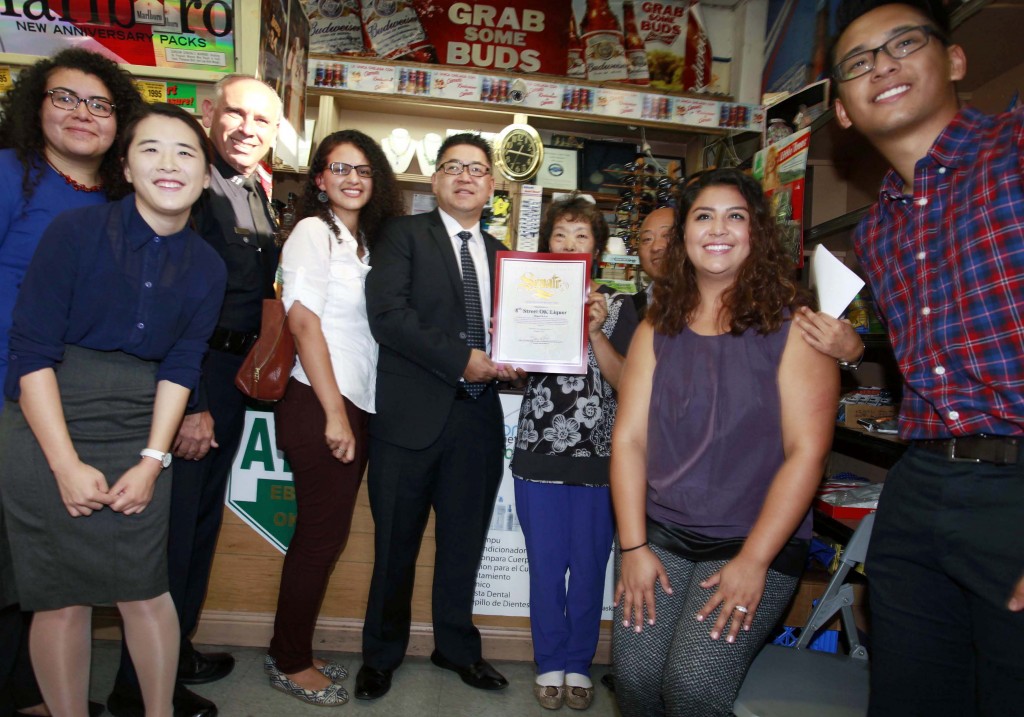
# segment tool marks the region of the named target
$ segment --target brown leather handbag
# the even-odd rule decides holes
[[[277,401],[283,397],[295,360],[296,351],[293,336],[288,326],[283,302],[278,299],[265,299],[263,303],[261,325],[259,336],[246,357],[235,378],[235,385],[245,395],[258,401]]]

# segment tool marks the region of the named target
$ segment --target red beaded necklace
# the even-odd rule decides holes
[[[76,191],[87,192],[97,192],[102,191],[103,187],[101,183],[94,186],[90,186],[84,185],[50,164],[50,165],[65,181],[69,185]]]

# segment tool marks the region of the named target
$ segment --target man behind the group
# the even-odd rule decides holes
[[[654,283],[664,275],[663,261],[671,239],[671,233],[675,224],[675,209],[671,207],[660,207],[648,214],[640,226],[637,251],[641,269],[651,278],[651,283],[643,290],[634,295],[634,303],[639,318],[643,319],[652,298]]]
[[[889,473],[881,499],[867,560],[872,618],[871,716],[1020,715],[1024,702],[1024,350],[1024,112],[990,117],[959,105],[954,84],[967,70],[964,49],[950,43],[940,9],[918,0],[898,4],[860,0],[842,5],[833,56],[837,120],[865,136],[893,166],[884,179],[879,200],[857,229],[854,243],[886,323],[905,383],[899,434],[912,442],[903,458]]]
[[[182,637],[177,684],[174,696],[174,717],[215,717],[218,708],[210,701],[186,689],[183,685],[211,682],[229,674],[235,661],[228,653],[198,653],[189,639],[196,627],[208,585],[212,560],[223,513],[226,482],[244,425],[245,397],[234,387],[234,377],[260,328],[263,299],[275,296],[273,286],[279,251],[275,243],[276,221],[255,169],[273,145],[281,115],[281,101],[269,86],[253,78],[234,75],[218,81],[214,101],[205,100],[201,111],[215,151],[210,187],[194,208],[197,231],[219,252],[228,269],[227,290],[219,321],[211,339],[196,406],[185,416],[173,448],[172,497],[168,543],[170,591],[178,612]],[[123,650],[121,668],[107,707],[115,717],[141,717],[144,709],[129,654]]]
[[[467,684],[482,689],[503,689],[508,682],[482,658],[480,634],[471,620],[475,579],[502,471],[503,419],[494,379],[512,378],[487,355],[495,253],[505,247],[479,228],[481,213],[493,190],[490,146],[476,134],[459,134],[448,138],[440,148],[432,185],[439,209],[429,213],[395,219],[386,225],[373,254],[366,286],[368,316],[372,333],[380,345],[375,414],[371,419],[368,489],[375,530],[375,560],[363,633],[363,663],[356,680],[356,698],[375,699],[389,691],[393,672],[403,660],[409,639],[415,564],[431,506],[436,514],[432,612],[435,647],[431,660],[440,667],[456,671]]]

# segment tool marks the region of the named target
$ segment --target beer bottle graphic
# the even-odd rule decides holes
[[[627,81],[628,71],[625,49],[625,39],[618,20],[609,7],[608,0],[588,0],[586,13],[582,23],[582,34],[588,79],[596,81]]]
[[[625,37],[625,49],[627,64],[628,82],[639,85],[648,85],[650,82],[645,41],[638,32],[633,1],[629,0],[623,0],[623,18]]]

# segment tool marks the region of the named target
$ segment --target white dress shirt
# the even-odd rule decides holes
[[[492,299],[489,263],[483,237],[477,222],[471,229],[464,228],[453,218],[442,210],[437,208],[452,243],[460,273],[462,269],[461,254],[462,239],[458,237],[458,232],[469,231],[473,235],[469,242],[469,249],[476,273],[480,295],[480,300],[484,323],[484,333],[486,346],[485,351],[489,354],[491,340],[490,327]]]
[[[335,377],[340,393],[358,407],[370,413],[375,412],[375,386],[378,346],[371,334],[368,323],[364,288],[366,277],[370,270],[368,251],[361,260],[357,255],[358,242],[336,216],[335,221],[341,232],[340,244],[325,222],[315,217],[307,217],[296,225],[282,249],[283,300],[286,311],[297,301],[320,318],[322,331],[326,340]],[[304,384],[311,385],[298,358],[291,375]]]

